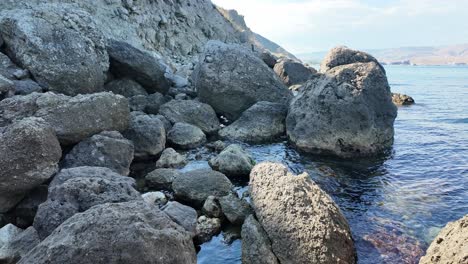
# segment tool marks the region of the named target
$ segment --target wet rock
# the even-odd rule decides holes
[[[145,176],[146,185],[150,188],[160,190],[171,190],[172,188],[172,183],[176,177],[177,177],[181,174],[178,170],[174,169],[163,168],[159,168],[149,173]]]
[[[276,56],[267,51],[263,51],[260,55],[260,57],[265,64],[267,64],[267,66],[273,69],[278,60]]]
[[[195,241],[199,244],[201,244],[210,241],[212,237],[218,234],[221,230],[221,220],[218,218],[209,218],[205,216],[200,216],[197,220],[196,234]]]
[[[40,93],[43,92],[43,88],[37,83],[34,81],[30,79],[26,79],[24,80],[17,80],[13,81],[14,85],[15,94],[18,95],[25,95],[30,94],[36,92]]]
[[[46,181],[56,173],[61,155],[61,148],[53,129],[40,119],[36,118],[26,118],[7,127],[0,135],[0,180],[0,213],[4,213],[10,210],[19,202],[33,189]]]
[[[139,95],[147,96],[148,94],[144,88],[141,85],[134,81],[130,79],[126,78],[122,79],[113,80],[105,85],[105,90],[108,91],[124,96],[128,98]]]
[[[161,94],[159,93],[155,93],[150,95],[144,96],[146,95],[140,95],[134,96],[129,99],[130,105],[130,109],[133,111],[139,111],[144,112],[148,114],[153,114],[155,115],[159,113],[160,106],[166,103],[167,99]]]
[[[285,85],[289,86],[303,83],[310,79],[317,72],[315,69],[307,67],[300,62],[289,59],[283,59],[274,65],[274,69],[275,73],[280,77]]]
[[[0,76],[0,100],[10,97],[14,95],[15,88],[14,87],[14,83],[8,79],[1,75]]]
[[[285,122],[287,111],[287,107],[281,104],[262,101],[255,104],[245,111],[235,122],[219,131],[219,135],[223,138],[236,140],[253,143],[263,143],[273,141],[285,134],[286,128]]]
[[[71,264],[138,263],[196,263],[196,252],[190,235],[181,227],[175,223],[164,213],[156,207],[149,205],[143,201],[134,201],[121,203],[110,203],[95,206],[83,213],[77,214],[70,218],[58,227],[53,233],[27,254],[23,258],[20,263],[55,264],[67,263]]]
[[[217,113],[225,116],[230,120],[235,120],[247,109],[258,101],[268,101],[281,103],[286,105],[291,97],[291,93],[283,84],[276,74],[259,58],[253,53],[241,46],[225,44],[218,41],[211,41],[206,44],[205,48],[193,73],[192,78],[199,97],[201,101],[212,106]]]
[[[396,93],[392,93],[392,100],[394,104],[399,105],[411,105],[415,103],[415,102],[413,98],[407,95],[403,94]]]
[[[48,189],[47,185],[43,184],[34,189],[28,193],[22,201],[18,204],[16,206],[14,210],[14,215],[16,218],[16,225],[21,228],[26,228],[32,225],[37,211],[40,204],[41,204],[47,200]]]
[[[156,168],[180,168],[184,167],[187,163],[187,160],[185,156],[176,152],[173,148],[166,148],[162,153],[160,157],[156,163]]]
[[[202,213],[207,216],[213,218],[221,218],[223,215],[222,209],[218,199],[214,196],[208,196],[203,205],[202,209]]]
[[[8,243],[2,247],[0,247],[0,263],[11,264],[17,263],[21,258],[25,255],[38,244],[40,243],[39,237],[36,231],[33,227],[30,227],[25,230],[16,236]]]
[[[142,195],[141,196],[144,201],[151,205],[155,205],[159,207],[160,207],[166,204],[167,203],[167,199],[164,193],[160,192],[149,192]]]
[[[233,194],[228,194],[230,195],[224,196],[219,198],[219,202],[223,213],[231,224],[236,225],[242,225],[244,221],[249,215],[253,213],[253,212],[249,205],[245,200],[241,200],[238,196]]]
[[[238,177],[249,176],[250,172],[255,164],[255,162],[248,152],[244,150],[241,146],[236,144],[232,144],[225,149],[217,156],[211,159],[209,163],[212,169],[219,171],[229,177]]]
[[[130,171],[130,165],[133,159],[134,151],[133,143],[125,138],[117,131],[105,131],[91,137],[82,141],[73,147],[73,148],[65,157],[62,163],[62,168],[68,168],[84,166],[106,167],[119,174],[127,176]]]
[[[168,132],[167,137],[168,143],[176,148],[181,149],[191,149],[199,147],[206,142],[206,137],[202,130],[195,126],[185,123],[175,123],[171,130]]]
[[[271,243],[266,233],[258,222],[251,214],[245,221],[242,227],[241,235],[242,239],[242,263],[247,264],[279,264],[278,260],[274,254],[271,247]]]
[[[331,69],[335,67],[356,63],[365,63],[374,62],[383,72],[385,75],[385,70],[374,57],[367,53],[356,50],[352,50],[345,46],[340,46],[332,49],[328,52],[326,56],[323,60],[320,66],[320,72],[324,73]]]
[[[286,166],[279,164],[265,162],[254,167],[250,176],[251,202],[260,223],[264,229],[271,241],[272,250],[280,262],[289,263],[356,263],[356,254],[350,230],[345,218],[332,199],[313,182],[307,174],[296,176],[289,172]]]
[[[166,203],[168,204],[163,208],[163,212],[167,214],[172,220],[181,226],[187,231],[195,236],[197,223],[197,214],[196,210],[188,206],[179,203],[174,201]]]

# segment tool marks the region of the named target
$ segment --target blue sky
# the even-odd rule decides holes
[[[323,51],[338,45],[345,45],[358,49],[373,49],[412,46],[435,46],[468,43],[468,0],[323,0],[211,0],[216,4],[225,8],[238,10],[244,16],[249,27],[254,31],[276,42],[292,52],[299,53],[306,52]]]

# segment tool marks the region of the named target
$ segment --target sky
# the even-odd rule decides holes
[[[301,53],[325,51],[335,46],[344,45],[356,49],[376,49],[415,46],[436,46],[468,43],[468,0],[212,0],[212,2],[224,8],[235,9],[244,16],[247,24],[253,31],[262,35],[282,46],[292,53]]]

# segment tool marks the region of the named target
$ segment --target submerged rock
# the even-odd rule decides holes
[[[407,95],[403,94],[396,93],[392,93],[392,100],[394,104],[399,105],[410,105],[415,103],[414,99],[411,97]]]
[[[271,243],[266,233],[258,222],[251,214],[245,221],[242,227],[241,235],[242,239],[242,264],[279,264],[278,260],[274,254],[271,247]]]
[[[313,74],[318,73],[315,69],[307,67],[300,62],[289,59],[283,59],[274,65],[274,69],[275,73],[280,77],[285,85],[289,87],[289,86],[294,85],[301,84],[305,82],[313,76]]]
[[[209,165],[215,170],[219,171],[229,177],[236,177],[249,176],[250,172],[255,164],[255,162],[248,152],[245,151],[240,145],[232,144],[225,149],[217,156],[213,158],[209,161]]]
[[[202,130],[195,126],[185,123],[176,123],[168,133],[167,135],[168,143],[176,148],[181,149],[190,149],[199,147],[206,142],[206,137]]]

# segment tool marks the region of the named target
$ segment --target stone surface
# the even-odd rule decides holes
[[[178,170],[174,169],[163,168],[159,168],[147,174],[145,177],[146,184],[149,188],[159,190],[171,190],[172,188],[172,183],[176,177],[177,177],[181,174]]]
[[[411,97],[407,95],[398,93],[392,93],[392,100],[394,104],[399,105],[410,105],[415,104],[415,100]]]
[[[11,224],[7,224],[7,225],[1,228],[0,229],[0,248],[4,247],[3,246],[8,244],[18,236],[23,230]]]
[[[197,220],[196,234],[195,241],[196,243],[201,244],[210,241],[212,237],[218,234],[221,230],[221,220],[218,218],[211,218],[204,216],[200,216]]]
[[[6,212],[13,208],[30,191],[44,182],[51,178],[58,168],[58,163],[61,156],[61,148],[53,129],[40,119],[36,118],[26,118],[7,127],[0,136],[0,213]]]
[[[127,78],[122,78],[124,79],[117,79],[110,82],[106,84],[104,89],[107,91],[113,92],[115,94],[119,94],[128,98],[139,95],[142,95],[147,96],[148,94],[144,88],[139,84],[136,82],[132,80]]]
[[[174,201],[166,203],[168,204],[163,208],[163,212],[167,214],[173,221],[183,227],[187,231],[195,236],[196,229],[197,223],[197,214],[196,210],[188,206],[179,203]]]
[[[279,264],[278,260],[274,254],[271,247],[271,243],[266,233],[258,222],[251,214],[245,221],[242,227],[241,235],[242,239],[242,264]]]
[[[219,202],[223,213],[225,215],[229,222],[235,225],[239,225],[239,226],[243,224],[245,219],[253,212],[248,203],[244,200],[239,199],[238,195],[232,194],[228,194],[230,195],[224,196],[219,198]]]
[[[307,67],[300,62],[289,59],[283,59],[274,65],[274,69],[275,73],[281,78],[284,84],[288,86],[288,87],[292,85],[301,84],[305,82],[313,76],[317,71],[312,68]]]
[[[184,167],[187,163],[187,159],[186,159],[185,155],[180,154],[177,152],[172,148],[166,148],[162,153],[160,157],[156,163],[156,168],[180,168]]]
[[[43,88],[37,83],[34,81],[30,79],[25,79],[23,80],[17,80],[13,81],[14,85],[14,91],[16,95],[25,95],[30,94],[36,92],[40,93],[43,92]]]
[[[240,46],[224,44],[217,41],[209,41],[206,46],[193,73],[192,78],[200,99],[203,102],[211,105],[218,114],[226,116],[229,120],[233,121],[239,117],[241,113],[257,102],[260,101],[269,101],[287,104],[292,95],[272,70],[259,58],[255,54]]]
[[[378,65],[381,70],[385,73],[384,69],[379,63],[376,58],[364,52],[356,50],[352,50],[345,46],[339,46],[330,50],[325,57],[322,62],[320,66],[320,72],[324,73],[331,69],[335,67],[356,63],[364,63],[373,62]]]
[[[287,113],[287,107],[281,104],[262,101],[255,104],[245,111],[235,122],[219,131],[219,135],[223,138],[227,139],[236,140],[252,143],[262,143],[274,141],[285,134],[286,128],[285,121]]]
[[[221,218],[223,215],[222,209],[218,199],[214,196],[208,196],[203,205],[202,209],[202,213],[208,217],[217,218]]]
[[[167,137],[168,143],[178,149],[191,149],[199,147],[206,142],[206,137],[202,130],[195,126],[185,123],[175,123],[171,130],[168,132]]]
[[[225,149],[217,156],[213,158],[208,162],[211,168],[224,174],[229,177],[241,177],[248,176],[251,170],[255,164],[255,162],[249,153],[240,146],[236,144],[232,144]]]
[[[277,59],[274,55],[267,51],[263,51],[260,55],[260,57],[265,64],[267,64],[267,66],[273,69],[276,63],[277,63]]]
[[[160,192],[149,192],[141,195],[142,199],[147,203],[151,205],[155,205],[159,207],[164,205],[167,203],[167,199],[164,193]]]
[[[254,167],[250,176],[251,202],[260,223],[271,240],[272,250],[281,263],[356,263],[356,253],[348,224],[345,218],[333,200],[313,182],[307,174],[296,176],[289,172],[286,166],[279,164],[265,162]]]
[[[224,150],[227,146],[223,141],[219,140],[212,142],[206,144],[205,147],[211,150],[216,152],[220,152]]]
[[[14,83],[2,75],[0,75],[0,100],[13,96],[15,91]]]
[[[47,200],[48,186],[43,184],[34,189],[28,193],[22,201],[16,205],[14,209],[14,213],[13,213],[16,218],[16,225],[21,228],[26,228],[32,225],[37,211],[40,204],[41,204]]]
[[[0,263],[8,264],[12,264],[16,263],[25,255],[37,245],[40,241],[38,235],[36,231],[33,227],[30,227],[25,230],[16,236],[8,243],[2,247],[0,247]]]
[[[131,111],[137,111],[144,112],[148,114],[154,114],[154,115],[158,114],[160,106],[167,102],[167,100],[162,94],[158,93],[153,93],[155,94],[147,95],[137,95],[130,98],[129,101]]]
[[[130,165],[133,159],[134,151],[133,143],[125,138],[117,131],[106,131],[95,135],[90,138],[84,140],[77,144],[73,148],[65,157],[62,162],[62,168],[68,168],[84,166],[106,167],[119,174],[127,176],[130,171]]]

